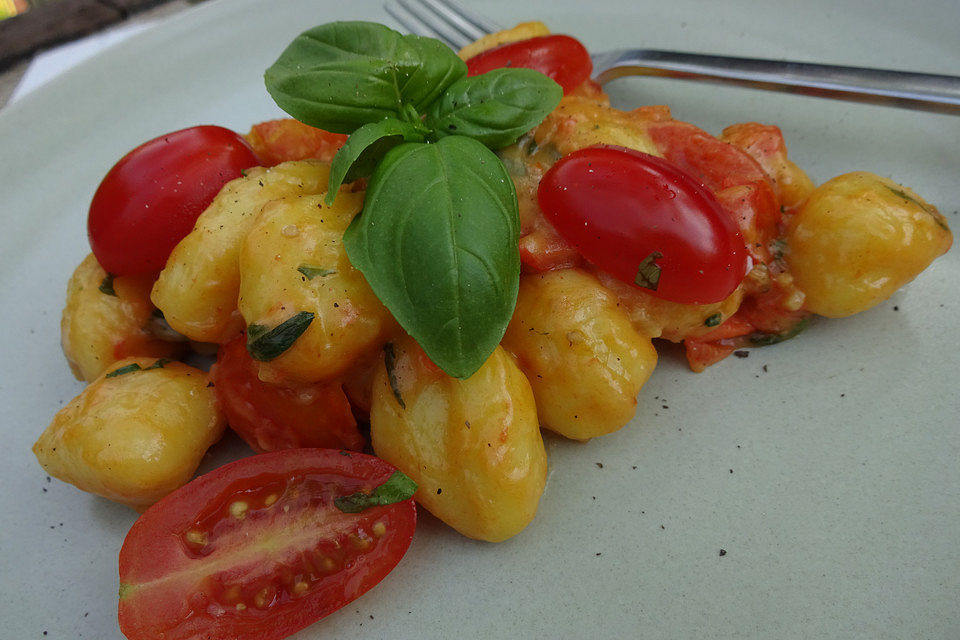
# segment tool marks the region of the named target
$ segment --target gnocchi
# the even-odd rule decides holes
[[[265,206],[260,218],[245,237],[239,257],[240,277],[239,308],[246,324],[275,327],[296,313],[307,312],[314,314],[309,326],[293,345],[278,357],[260,365],[260,378],[265,381],[320,382],[344,374],[357,359],[376,350],[395,329],[396,323],[374,294],[361,273],[350,264],[342,243],[342,234],[362,206],[363,193],[341,193],[331,206],[324,205],[323,196],[308,196],[274,201]]]
[[[866,172],[855,172],[836,177],[817,188],[788,223],[786,258],[797,286],[806,295],[806,307],[814,313],[828,317],[845,317],[874,307],[914,278],[936,258],[946,252],[952,244],[952,237],[944,217],[936,209],[910,190],[888,179]]]
[[[142,510],[191,479],[207,449],[221,437],[225,424],[204,372],[181,363],[141,357],[121,360],[113,364],[58,413],[34,445],[33,452],[47,473],[81,489]]]
[[[370,420],[372,444],[376,455],[393,464],[417,482],[416,501],[465,536],[492,542],[502,541],[520,532],[533,519],[546,481],[546,455],[538,424],[536,405],[529,382],[505,350],[499,346],[475,375],[463,380],[450,377],[434,366],[411,338],[405,336],[386,348],[384,362],[375,373]]]
[[[240,277],[238,260],[242,241],[266,203],[281,197],[325,193],[329,172],[329,164],[312,161],[286,162],[275,167],[251,169],[245,176],[229,182],[199,218],[192,232],[175,247],[152,290],[152,300],[163,312],[168,323],[176,330],[195,341],[223,344],[241,332],[244,327],[237,305]]]
[[[183,345],[176,341],[161,339],[152,329],[161,323],[150,300],[151,278],[142,276],[111,277],[98,263],[92,254],[86,257],[71,276],[67,288],[66,302],[61,319],[61,338],[62,348],[76,378],[89,382],[95,380],[106,368],[125,357],[133,355],[160,358],[170,358],[179,355]]]
[[[544,273],[525,275],[521,280],[517,308],[503,340],[504,347],[515,355],[533,390],[541,425],[568,438],[583,440],[615,431],[627,423],[634,415],[639,391],[652,372],[657,360],[657,354],[650,340],[636,331],[614,295],[589,273],[578,269],[566,269]]]

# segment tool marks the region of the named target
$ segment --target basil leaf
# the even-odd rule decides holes
[[[301,311],[271,330],[267,330],[263,325],[251,324],[247,330],[247,349],[252,358],[258,361],[269,361],[277,357],[290,348],[293,344],[308,327],[314,318],[313,312]]]
[[[653,251],[642,260],[638,266],[637,272],[634,282],[638,286],[649,289],[653,291],[657,290],[661,273],[661,267],[655,263],[655,260],[662,258],[663,254],[658,251]]]
[[[397,402],[402,409],[406,409],[405,402],[400,391],[395,369],[396,357],[393,343],[388,343],[383,346],[385,367],[387,372],[388,380],[390,386],[393,394]]]
[[[323,277],[337,273],[336,269],[328,269],[321,267],[306,264],[302,264],[296,269],[310,281],[316,277]]]
[[[708,327],[715,327],[720,325],[723,320],[722,312],[718,312],[705,319],[704,325]]]
[[[494,350],[503,335],[515,307],[519,281],[519,221],[517,199],[511,179],[499,159],[481,143],[463,136],[448,136],[433,144],[405,143],[389,151],[370,179],[362,214],[354,219],[343,237],[350,262],[363,273],[375,294],[433,361],[448,374],[462,379],[474,373]]]
[[[137,371],[141,371],[141,366],[137,363],[133,363],[121,367],[105,375],[105,378],[112,378],[116,377]]]
[[[561,86],[540,72],[522,68],[504,68],[456,81],[427,111],[425,124],[435,130],[436,136],[463,135],[471,137],[494,149],[498,149],[514,143],[525,133],[539,124],[559,103],[563,95]]]
[[[438,41],[417,36],[405,36],[380,24],[356,21],[327,23],[298,35],[265,74],[265,83],[268,91],[281,108],[301,122],[337,133],[351,133],[362,125],[407,113],[405,105],[421,111],[432,102],[451,84],[466,74],[466,65],[454,52]]]
[[[810,318],[806,317],[800,320],[789,329],[781,333],[764,333],[758,332],[747,335],[747,340],[750,346],[769,346],[775,344],[794,338],[809,326]]]
[[[329,178],[327,195],[325,199],[327,206],[332,206],[341,185],[370,175],[387,151],[403,142],[423,142],[425,130],[420,126],[393,118],[388,118],[381,121],[364,125],[351,134],[332,161]]]
[[[394,504],[412,498],[417,488],[417,484],[410,478],[398,470],[394,472],[387,481],[379,486],[370,494],[360,492],[336,498],[333,502],[337,508],[346,513],[359,513],[370,507]]]
[[[114,287],[115,275],[108,273],[103,279],[98,287],[98,289],[101,293],[115,297],[118,297]]]

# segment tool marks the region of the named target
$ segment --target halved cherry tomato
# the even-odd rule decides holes
[[[244,139],[233,131],[217,126],[197,126],[160,136],[130,151],[105,176],[91,202],[88,219],[88,234],[94,255],[107,272],[118,276],[157,271],[164,267],[167,258],[176,244],[191,231],[197,218],[210,203],[225,183],[240,176],[243,169],[258,165],[259,161]]]
[[[543,177],[537,194],[540,207],[559,233],[578,249],[587,260],[619,279],[648,289],[656,296],[676,302],[703,304],[721,301],[731,295],[743,279],[747,269],[747,253],[736,225],[708,190],[676,166],[659,158],[630,149],[600,145],[586,148],[569,154],[556,163]]]
[[[492,70],[507,67],[516,67],[534,69],[546,75],[561,85],[565,94],[570,93],[590,77],[592,70],[592,62],[589,54],[584,46],[574,38],[564,35],[548,35],[510,43],[484,51],[467,60],[468,76],[481,75]]]
[[[231,427],[257,452],[306,447],[339,448],[362,450],[365,440],[359,432],[348,400],[340,384],[323,384],[279,386],[263,382],[258,377],[258,365],[247,352],[245,333],[219,348],[216,364],[211,368],[211,376],[218,401]]]
[[[298,631],[354,600],[382,580],[398,563],[411,543],[417,514],[412,498],[384,506],[372,506],[358,513],[344,513],[334,503],[336,498],[360,492],[368,493],[388,480],[396,470],[381,459],[362,454],[325,449],[295,449],[252,456],[224,466],[185,485],[150,508],[132,525],[119,555],[120,589],[119,626],[129,640],[183,640],[199,638],[277,640]]]

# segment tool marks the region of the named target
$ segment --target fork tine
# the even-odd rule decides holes
[[[402,7],[398,7],[393,2],[388,2],[383,5],[386,12],[411,34],[422,36],[427,36],[437,38],[453,49],[458,49],[462,46],[457,42],[453,41],[445,34],[438,33],[435,28],[414,15],[404,12]]]
[[[458,4],[452,0],[422,0],[422,2],[432,5],[436,11],[444,15],[449,23],[454,25],[463,33],[472,40],[476,40],[487,34],[502,30],[501,26],[489,19]]]
[[[413,33],[437,37],[455,49],[461,48],[488,33],[487,29],[498,29],[495,24],[479,15],[468,11],[447,0],[395,0],[395,4],[388,2],[385,6],[386,11],[402,25]]]
[[[396,4],[406,12],[408,20],[412,20],[419,28],[415,32],[419,35],[425,35],[434,37],[443,41],[455,50],[460,49],[472,40],[457,30],[452,28],[429,7],[423,5],[423,0],[417,0],[416,6],[405,0],[394,0]],[[391,14],[400,21],[396,14],[401,12],[395,6],[396,12]],[[404,26],[410,27],[401,21]]]

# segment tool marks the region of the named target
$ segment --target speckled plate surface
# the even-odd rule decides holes
[[[960,624],[960,398],[957,392],[960,259],[955,249],[890,301],[852,319],[819,322],[796,340],[728,360],[699,375],[688,371],[677,349],[665,348],[658,369],[641,394],[636,420],[620,432],[582,445],[547,436],[550,476],[537,519],[520,536],[500,545],[473,543],[424,514],[414,544],[397,570],[369,594],[295,638],[825,638],[956,638]],[[0,176],[4,182],[0,246],[3,445],[0,450],[0,637],[119,639],[116,621],[117,553],[135,513],[46,477],[29,449],[56,411],[80,391],[59,350],[58,324],[67,278],[86,252],[85,209],[102,175],[126,150],[155,135],[199,123],[217,123],[245,132],[251,123],[279,115],[262,86],[262,72],[301,29],[332,19],[389,19],[373,2],[223,0],[205,3],[107,51],[0,113]],[[788,0],[660,3],[487,0],[470,4],[504,24],[537,17],[595,49],[630,45],[955,73],[960,67],[955,2]],[[668,103],[676,116],[715,132],[734,122],[756,120],[781,126],[794,159],[819,182],[849,170],[866,169],[908,184],[941,208],[954,228],[960,227],[960,118],[664,80],[624,79],[608,86],[618,106]],[[215,455],[228,456],[244,450],[226,444]]]

